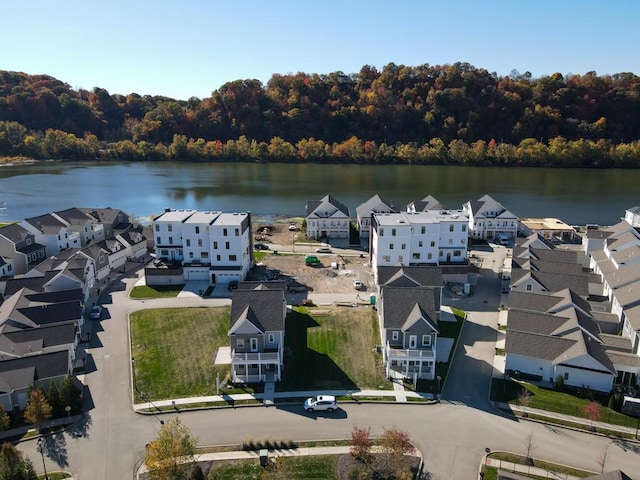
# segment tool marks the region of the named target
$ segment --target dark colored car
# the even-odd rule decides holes
[[[254,245],[254,249],[257,250],[269,250],[269,246],[265,244],[261,243],[255,243]]]
[[[228,290],[234,290],[238,288],[238,282],[237,280],[233,280],[229,282],[228,286]]]

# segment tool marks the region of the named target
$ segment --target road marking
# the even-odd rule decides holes
[[[103,357],[104,359],[108,359],[110,358],[110,354],[105,354]]]

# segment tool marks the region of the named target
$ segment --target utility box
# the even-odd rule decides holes
[[[260,449],[259,452],[259,456],[260,464],[262,467],[266,467],[268,462],[268,449]]]

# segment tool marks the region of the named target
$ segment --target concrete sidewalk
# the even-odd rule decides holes
[[[356,403],[360,399],[364,400],[369,397],[381,397],[390,402],[409,403],[408,398],[423,399],[429,402],[435,402],[434,396],[429,393],[422,393],[405,390],[400,382],[394,382],[394,390],[363,390],[353,391],[349,390],[315,391],[277,392],[274,395],[275,400],[292,398],[301,399],[324,394],[340,397],[351,396]],[[178,408],[181,406],[197,404],[212,404],[255,400],[261,403],[264,399],[264,394],[259,393],[255,394],[238,394],[228,395],[224,394],[209,396],[191,397],[169,400],[163,400],[133,404],[134,411],[141,413],[145,410],[156,410],[156,413],[161,413],[159,409],[170,407]],[[170,413],[163,410],[162,413]]]

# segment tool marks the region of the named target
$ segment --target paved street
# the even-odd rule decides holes
[[[500,300],[496,266],[502,262],[494,257],[504,255],[504,249],[484,259],[475,295],[468,299],[451,301],[453,305],[470,311],[453,363],[450,378],[444,388],[442,403],[433,405],[344,404],[338,412],[325,415],[309,415],[299,406],[237,408],[165,414],[163,420],[177,414],[203,445],[240,443],[247,439],[290,439],[299,441],[316,439],[347,438],[354,425],[370,426],[374,434],[393,426],[406,430],[424,454],[427,468],[436,480],[474,479],[485,448],[523,453],[526,435],[533,434],[533,456],[599,472],[598,460],[608,445],[606,469],[620,468],[633,477],[640,462],[640,448],[635,444],[509,418],[493,410],[487,399]],[[90,369],[84,380],[90,391],[88,421],[83,427],[47,439],[46,461],[48,470],[63,468],[73,473],[77,480],[99,479],[108,480],[134,478],[134,472],[143,460],[146,444],[155,437],[160,426],[159,417],[138,415],[132,411],[127,319],[130,312],[144,308],[229,304],[227,299],[202,299],[191,297],[148,301],[130,300],[125,293],[138,278],[131,276],[123,281],[114,283],[112,292],[103,294],[102,300],[107,308],[108,317],[100,322],[100,329],[92,336]],[[42,472],[42,460],[33,441],[26,441],[19,446],[32,460],[37,470]]]

